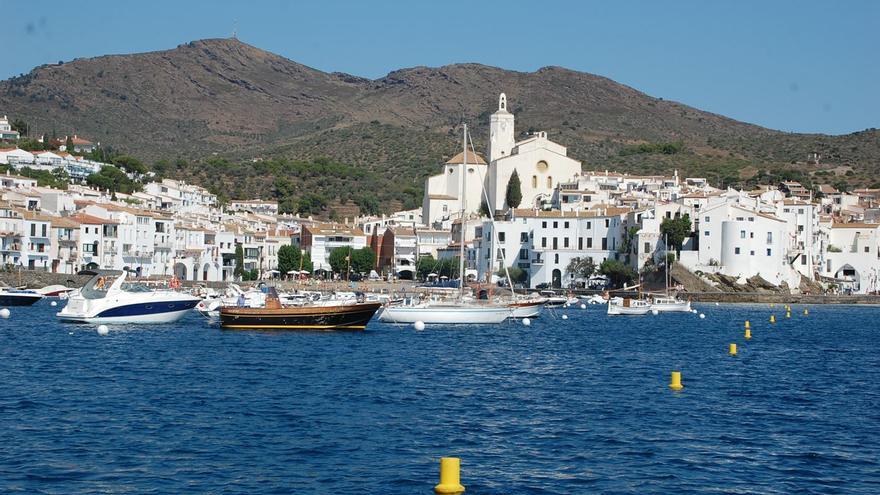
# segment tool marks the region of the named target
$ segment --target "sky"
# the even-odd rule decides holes
[[[318,69],[377,78],[399,68],[474,62],[520,71],[531,71],[551,65],[602,75],[646,93],[740,120],[784,131],[842,134],[880,126],[880,1],[756,1],[746,0],[710,1],[661,0],[627,1],[362,0],[342,1],[163,1],[82,0],[78,2],[0,0],[5,51],[0,56],[0,80],[28,72],[37,65],[86,57],[167,49],[196,39],[230,37],[234,29],[242,41]]]

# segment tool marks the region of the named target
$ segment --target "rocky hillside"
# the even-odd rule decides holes
[[[647,95],[603,77],[551,66],[528,74],[475,64],[459,64],[435,68],[419,67],[395,71],[376,81],[345,74],[321,72],[233,39],[195,41],[167,51],[127,55],[112,55],[38,67],[28,74],[0,82],[0,110],[25,121],[40,132],[64,134],[75,132],[150,161],[184,159],[175,167],[163,167],[163,173],[192,178],[224,189],[233,195],[272,190],[271,181],[246,169],[256,159],[312,160],[321,156],[362,170],[371,183],[391,182],[384,198],[412,205],[426,175],[434,172],[440,162],[457,151],[459,123],[469,122],[478,145],[485,141],[488,116],[495,109],[498,92],[506,91],[520,131],[546,130],[589,168],[616,168],[637,172],[662,172],[676,168],[729,183],[744,180],[767,171],[793,168],[808,174],[823,173],[822,168],[800,164],[810,150],[818,150],[841,177],[854,183],[870,182],[880,167],[880,132],[874,130],[843,136],[804,135],[778,132]],[[668,155],[638,148],[639,143],[683,142],[684,150]],[[217,177],[203,160],[209,157],[226,160],[224,172],[248,176],[246,181]],[[319,180],[299,184],[322,192]],[[339,191],[323,191],[331,202],[339,200]]]

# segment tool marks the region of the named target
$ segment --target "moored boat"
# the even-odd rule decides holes
[[[0,288],[0,306],[28,306],[32,305],[44,297],[43,295],[33,290],[23,289],[17,289],[9,287]]]
[[[511,318],[521,319],[522,318],[534,318],[539,317],[544,307],[545,301],[542,299],[527,299],[525,300],[520,300],[509,303],[508,306],[511,310]]]
[[[103,270],[96,273],[81,289],[70,293],[67,304],[56,316],[62,321],[76,323],[170,323],[178,320],[197,305],[200,299],[189,294],[166,290],[153,290],[141,284],[125,283],[127,272]]]
[[[607,313],[609,315],[644,315],[651,311],[651,305],[648,301],[641,299],[615,297],[610,299],[609,298]]]
[[[651,303],[651,309],[660,312],[684,312],[691,313],[691,302],[688,300],[681,300],[675,297],[669,296],[655,296]]]
[[[306,305],[290,307],[283,307],[274,288],[269,288],[265,306],[261,308],[226,306],[220,308],[220,324],[222,328],[235,329],[280,329],[303,330],[363,330],[382,304],[377,302],[362,302],[355,300],[341,301],[337,304]]]

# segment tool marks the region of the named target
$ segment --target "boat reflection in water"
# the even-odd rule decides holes
[[[220,307],[220,324],[222,328],[235,329],[280,329],[303,330],[364,330],[369,321],[381,306],[380,302],[363,302],[362,298],[338,301],[338,304],[311,304],[289,307],[283,307],[274,287],[269,286],[264,307],[257,308],[232,306]]]

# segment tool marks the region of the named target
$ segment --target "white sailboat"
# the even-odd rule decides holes
[[[464,283],[466,279],[465,264],[465,232],[466,224],[465,211],[466,205],[465,180],[467,168],[467,127],[465,123],[463,134],[464,139],[463,152],[463,164],[461,168],[460,189],[460,216],[461,226],[460,237],[459,276],[460,280],[458,298],[453,301],[435,301],[431,300],[410,305],[389,305],[383,308],[378,317],[380,321],[396,323],[410,323],[421,322],[427,324],[497,324],[502,322],[513,314],[513,309],[505,305],[497,305],[490,303],[467,302],[463,300]]]
[[[665,274],[665,293],[661,296],[654,296],[652,300],[651,309],[660,312],[691,312],[691,300],[682,300],[669,294],[669,274],[668,267],[669,263],[668,258],[668,245],[666,237],[664,235],[664,254],[665,258],[664,262]]]

